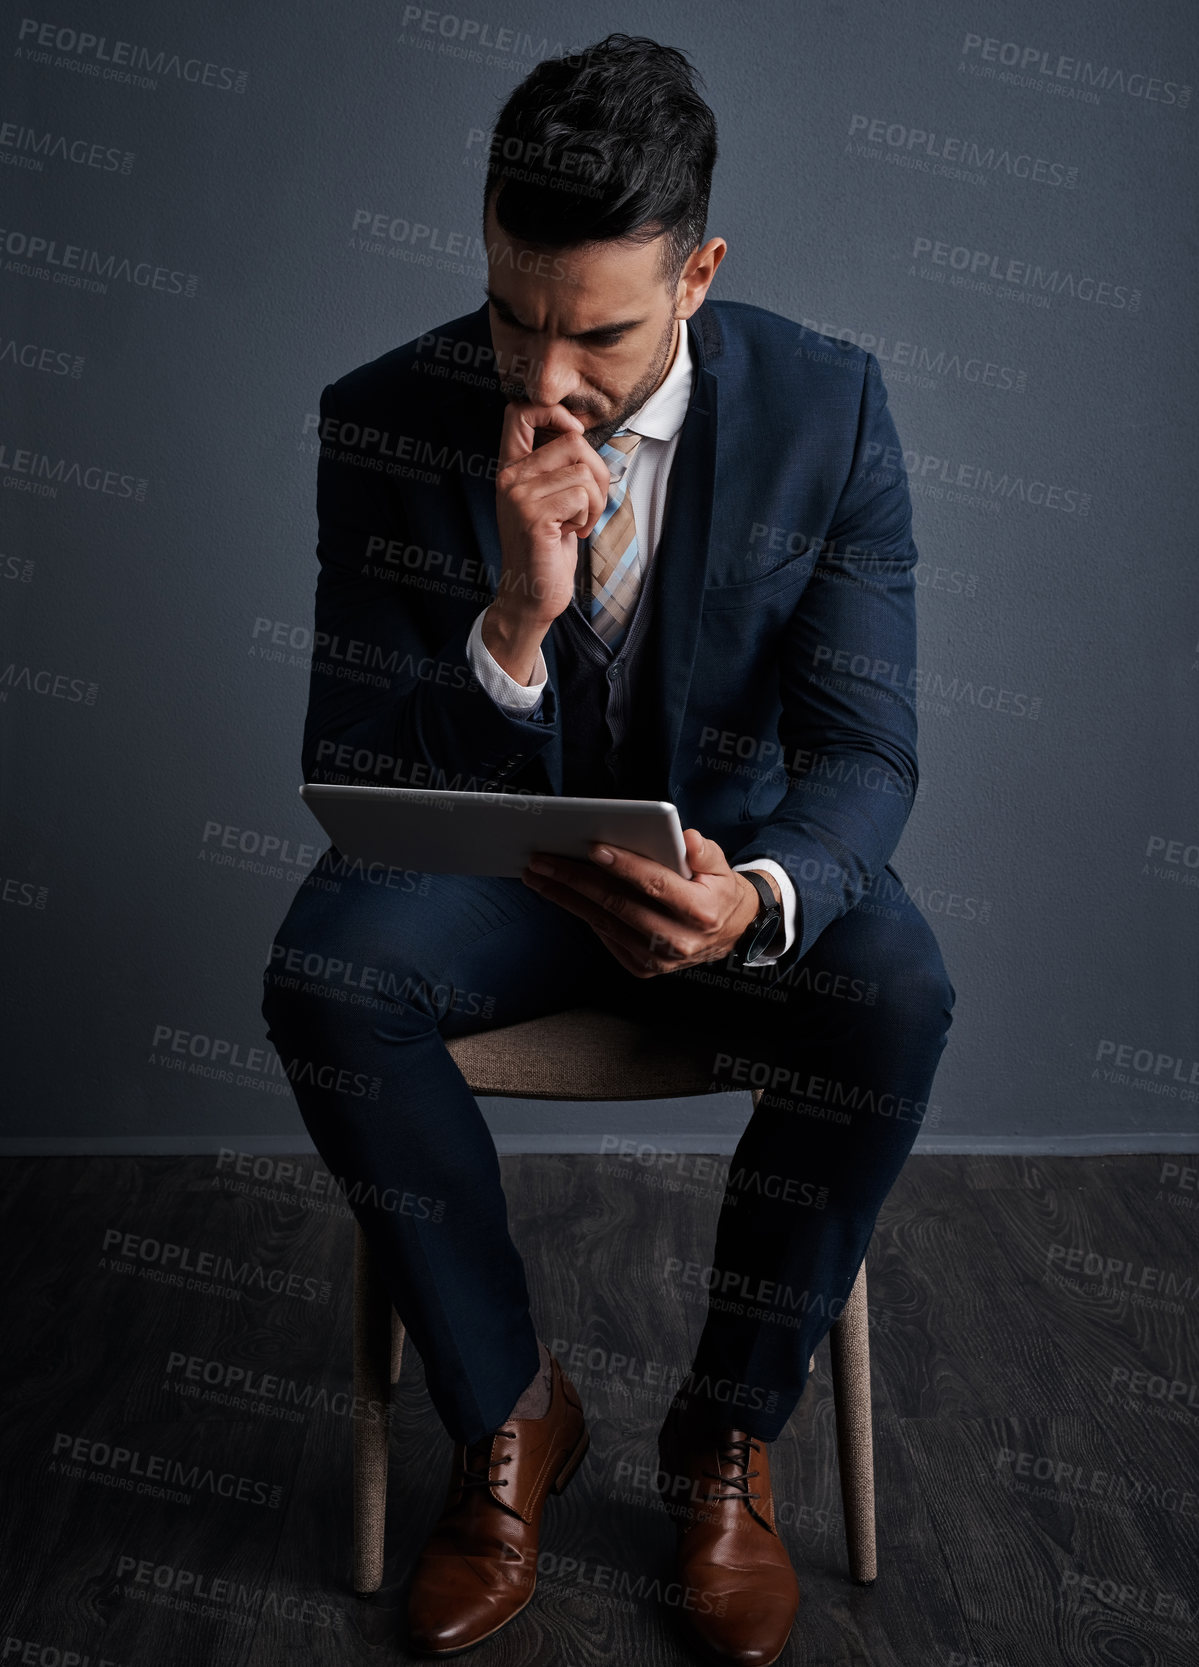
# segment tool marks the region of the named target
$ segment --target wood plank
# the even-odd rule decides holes
[[[401,1643],[410,1570],[441,1505],[451,1447],[425,1393],[423,1367],[410,1343],[395,1400],[385,1582],[374,1599],[350,1591],[350,1417],[333,1402],[350,1391],[350,1219],[317,1209],[304,1184],[229,1192],[212,1157],[9,1160],[0,1166],[0,1215],[9,1315],[0,1455],[6,1482],[4,1635],[112,1660],[342,1667],[409,1656]],[[1198,1212],[1160,1196],[1160,1159],[910,1158],[885,1204],[869,1251],[880,1579],[867,1591],[847,1580],[827,1350],[772,1458],[776,1499],[804,1598],[783,1667],[902,1667],[976,1659],[1016,1667],[1126,1659],[1147,1667],[1180,1667],[1195,1660],[1197,1516],[1164,1490],[1199,1477],[1199,1416],[1171,1404],[1104,1402],[1113,1362],[1194,1371],[1194,1316],[1099,1298],[1045,1281],[1048,1245],[1082,1242],[1142,1266],[1191,1269]],[[704,1318],[665,1278],[666,1258],[708,1259],[721,1197],[718,1178],[669,1189],[597,1157],[540,1155],[501,1160],[514,1235],[524,1254],[539,1332],[582,1363],[572,1371],[588,1412],[593,1447],[565,1496],[546,1506],[538,1596],[517,1622],[470,1654],[479,1667],[691,1664],[696,1658],[662,1592],[672,1583],[673,1530],[652,1486],[657,1428]],[[200,1492],[186,1505],[47,1471],[58,1431],[281,1487],[278,1509]],[[98,1265],[110,1226],[272,1272],[329,1281],[327,1304],[241,1285],[231,1301]],[[207,1585],[206,1613],[149,1601],[155,1585],[117,1572],[123,1556]],[[212,1363],[222,1382],[183,1394],[172,1353]],[[1142,1497],[1082,1503],[1080,1480],[1100,1476]],[[285,1384],[290,1417],[264,1411],[263,1377]],[[245,1371],[259,1387],[237,1406],[225,1376]],[[1049,1499],[1036,1495],[1037,1470],[1058,1478]]]
[[[968,1632],[978,1658],[1003,1661],[1004,1667],[1041,1667],[1048,1661],[1083,1665],[1099,1661],[1153,1663],[1157,1667],[1193,1667],[1199,1635],[1196,1631],[1196,1517],[1161,1505],[1162,1497],[1120,1500],[1115,1491],[1118,1481],[1161,1488],[1179,1480],[1178,1467],[1127,1428],[1120,1437],[1087,1416],[1047,1414],[996,1419],[949,1417],[902,1420],[899,1432],[911,1460],[965,1613]],[[1179,1619],[1174,1600],[1163,1617],[1150,1612],[1159,1596],[1187,1603],[1190,1611]],[[945,1638],[933,1660],[961,1646]],[[1124,1601],[1101,1592],[1105,1586],[1124,1590]],[[1081,1583],[1094,1581],[1094,1597]]]

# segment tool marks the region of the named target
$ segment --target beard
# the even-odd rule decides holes
[[[618,414],[588,427],[588,417],[594,418],[595,414],[591,408],[576,401],[562,400],[562,405],[585,424],[583,437],[596,451],[640,409],[662,380],[674,348],[677,321],[672,316],[657,344],[650,366],[634,387],[621,399]],[[528,398],[523,382],[498,376],[499,386],[505,398],[511,402],[524,401]],[[534,449],[555,437],[555,432],[548,430],[538,430],[534,440]]]

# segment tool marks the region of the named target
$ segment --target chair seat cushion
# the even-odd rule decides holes
[[[568,1100],[662,1098],[707,1094],[717,1090],[709,1071],[711,1055],[702,1033],[644,1025],[598,1008],[577,1007],[562,1012],[450,1039],[447,1047],[474,1094]]]

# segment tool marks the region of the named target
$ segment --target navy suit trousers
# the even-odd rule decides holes
[[[882,884],[824,930],[810,950],[769,990],[762,971],[731,972],[723,960],[641,980],[626,972],[583,920],[514,879],[351,869],[331,847],[305,878],[276,936],[264,977],[263,1013],[311,1137],[378,1256],[397,1310],[422,1358],[433,1403],[452,1438],[470,1443],[501,1425],[538,1366],[537,1341],[522,1259],[510,1236],[497,1152],[481,1111],[445,1046],[448,1038],[587,1004],[694,1031],[710,1056],[713,1089],[764,1088],[731,1160],[710,1264],[677,1259],[678,1290],[707,1309],[687,1386],[700,1417],[769,1440],[780,1434],[804,1389],[810,1353],[840,1314],[865,1254],[878,1212],[920,1130],[955,1000],[934,933],[889,866]]]

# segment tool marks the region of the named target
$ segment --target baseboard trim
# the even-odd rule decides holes
[[[159,1156],[214,1155],[223,1150],[252,1155],[316,1155],[306,1133],[270,1135],[214,1134],[43,1137],[39,1136],[0,1138],[0,1158],[63,1156]],[[1098,1156],[1140,1154],[1199,1154],[1199,1133],[1183,1131],[1130,1131],[1067,1135],[939,1134],[917,1139],[912,1155]],[[611,1131],[589,1132],[571,1131],[567,1133],[503,1132],[495,1136],[500,1155],[552,1153],[597,1155],[644,1150],[672,1153],[731,1155],[736,1147],[736,1135],[638,1132],[635,1136],[621,1135],[615,1147]]]

